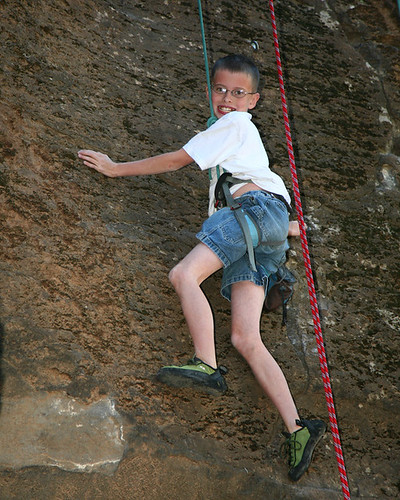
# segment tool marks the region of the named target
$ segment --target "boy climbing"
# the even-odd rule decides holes
[[[248,363],[261,387],[277,408],[289,432],[287,442],[289,454],[289,477],[296,482],[309,467],[314,449],[326,430],[326,425],[322,420],[301,420],[283,372],[263,343],[260,332],[260,321],[269,276],[285,263],[288,247],[287,236],[299,234],[297,223],[289,221],[290,198],[282,179],[270,170],[268,158],[257,129],[251,121],[250,110],[255,107],[260,97],[258,92],[259,71],[251,60],[241,55],[230,55],[218,60],[212,70],[211,102],[217,121],[206,130],[197,134],[179,150],[141,160],[115,164],[106,154],[87,150],[79,151],[78,155],[85,165],[111,177],[145,175],[174,171],[195,162],[201,169],[210,171],[210,193],[209,216],[196,236],[200,243],[171,270],[169,277],[178,295],[194,346],[195,356],[184,366],[168,366],[161,368],[157,376],[160,381],[174,387],[192,387],[213,394],[222,394],[226,391],[225,370],[217,365],[215,348],[213,314],[207,299],[200,286],[202,282],[223,267],[221,294],[231,302],[232,323],[231,338],[233,345]],[[227,207],[215,210],[215,189],[218,179],[217,170],[228,172],[236,181],[229,190],[234,200],[234,209]],[[254,252],[255,268],[249,260],[250,250]],[[247,220],[243,223],[238,215],[239,210]],[[251,235],[251,245],[246,236],[246,229]]]

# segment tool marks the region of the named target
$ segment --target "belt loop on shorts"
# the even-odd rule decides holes
[[[289,214],[292,214],[293,210],[291,206],[289,204],[284,197],[284,196],[274,193],[270,192],[267,192],[275,198],[284,203],[286,207]]]

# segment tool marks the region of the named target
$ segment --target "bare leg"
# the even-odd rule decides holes
[[[169,277],[180,299],[182,308],[194,345],[196,356],[206,363],[215,368],[217,367],[214,337],[214,324],[212,311],[207,299],[200,287],[201,283],[212,274],[222,267],[222,263],[215,253],[202,243],[200,243],[178,264],[171,271]]]
[[[232,343],[249,364],[255,376],[262,388],[278,409],[289,432],[293,432],[300,427],[295,422],[299,417],[293,398],[282,370],[266,348],[261,338],[260,331],[260,320],[264,297],[264,289],[248,281],[235,283],[232,287]]]

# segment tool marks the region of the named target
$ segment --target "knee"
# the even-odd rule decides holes
[[[254,337],[248,334],[249,332],[242,329],[236,329],[238,328],[232,330],[231,339],[232,344],[237,351],[246,359],[251,358],[253,353],[259,348],[258,342],[254,341]]]
[[[234,348],[240,353],[243,348],[243,341],[242,337],[237,330],[232,330],[231,337],[231,342]]]
[[[180,265],[179,264],[172,268],[168,276],[169,280],[174,287],[175,288],[177,288],[178,285],[182,274],[180,269]]]
[[[178,263],[169,273],[169,280],[177,292],[179,293],[179,291],[182,286],[183,285],[190,280],[190,274],[186,268],[182,263]]]

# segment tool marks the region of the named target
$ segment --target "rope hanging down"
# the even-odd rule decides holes
[[[209,103],[211,116],[207,123],[208,128],[217,121],[213,109],[212,103],[211,88],[211,84],[208,59],[205,35],[203,17],[201,0],[198,0],[198,5],[200,21],[202,40],[204,59],[205,64],[206,78],[208,91]]]
[[[300,234],[304,260],[311,307],[321,369],[325,392],[331,428],[336,455],[342,486],[343,495],[345,500],[350,499],[350,493],[340,439],[336,416],[331,385],[321,328],[320,318],[309,252],[303,215],[296,168],[292,143],[288,112],[286,101],[282,69],[274,9],[273,0],[269,0],[276,59],[277,63],[281,97],[285,128],[295,202],[300,229]]]
[[[205,66],[206,78],[208,93],[210,112],[211,115],[207,122],[207,128],[214,124],[218,120],[214,113],[212,102],[211,86],[211,82],[209,68],[205,35],[203,16],[201,0],[198,0],[198,6],[200,22],[202,40],[204,60]],[[220,166],[217,164],[216,168],[218,179],[221,173]],[[208,175],[210,180],[212,178],[210,169]]]

